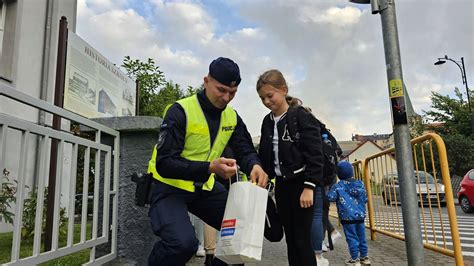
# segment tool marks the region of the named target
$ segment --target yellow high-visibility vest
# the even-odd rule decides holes
[[[229,105],[224,109],[221,114],[219,130],[211,148],[210,130],[203,112],[198,100],[197,94],[177,101],[182,107],[185,113],[187,122],[184,148],[180,156],[188,160],[195,161],[206,161],[210,162],[220,157],[231,136],[233,133],[237,124],[237,114]],[[194,181],[168,178],[162,177],[156,170],[156,162],[157,150],[155,145],[151,159],[148,165],[148,172],[152,173],[153,177],[159,181],[178,188],[191,192],[195,191]],[[211,191],[215,183],[214,173],[212,173],[206,182],[202,186],[203,190]]]

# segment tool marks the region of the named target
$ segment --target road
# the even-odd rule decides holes
[[[446,248],[451,249],[453,248],[452,244],[451,231],[446,207],[441,207],[440,209],[434,208],[431,210],[425,205],[422,209],[419,205],[421,227],[423,235],[423,241],[440,246],[443,246],[443,233],[446,244]],[[400,205],[392,205],[392,208],[383,206],[381,199],[377,199],[374,203],[374,208],[379,211],[375,218],[381,229],[403,234],[403,225],[401,207]],[[455,205],[457,221],[463,256],[468,257],[474,257],[474,214],[467,214],[462,211],[458,205]],[[423,223],[425,220],[425,226]]]

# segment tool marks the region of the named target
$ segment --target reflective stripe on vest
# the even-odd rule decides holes
[[[177,101],[182,107],[185,113],[187,122],[184,148],[180,156],[188,160],[195,161],[206,161],[210,162],[220,157],[231,136],[233,133],[237,124],[237,113],[228,105],[221,114],[219,130],[211,148],[211,140],[209,127],[196,95],[194,95]],[[194,181],[168,178],[161,177],[156,170],[156,159],[157,151],[155,146],[151,159],[148,165],[148,172],[153,174],[154,178],[162,182],[175,187],[191,192],[195,191]],[[215,182],[214,174],[211,174],[208,180],[202,186],[203,190],[211,191]]]

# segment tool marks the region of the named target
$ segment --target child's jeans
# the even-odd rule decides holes
[[[362,223],[352,224],[343,224],[343,228],[346,239],[351,257],[351,259],[356,259],[362,257],[366,257],[368,254],[368,249],[365,232],[365,226],[363,222]]]
[[[314,202],[313,200],[314,208],[314,213],[311,233],[312,245],[313,250],[318,254],[322,254],[322,243],[324,238],[323,215],[323,197],[322,192],[323,194],[324,189],[320,187],[316,187],[314,190]]]

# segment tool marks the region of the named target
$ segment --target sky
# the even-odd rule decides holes
[[[240,67],[242,80],[235,98],[231,103],[245,122],[251,135],[259,136],[262,119],[269,111],[262,104],[255,89],[255,85],[259,75],[270,69],[280,69],[287,80],[290,95],[300,98],[332,132],[338,140],[349,140],[353,134],[384,134],[393,132],[389,100],[381,19],[379,14],[372,15],[369,5],[353,4],[346,0],[161,0],[78,0],[76,33],[116,65],[121,65],[125,55],[142,61],[152,57],[167,78],[183,88],[200,86],[212,60],[221,56],[233,59]],[[466,90],[461,78],[461,71],[455,63],[449,62],[439,66],[434,65],[438,58],[446,55],[456,61],[464,60],[468,84],[474,89],[474,0],[395,0],[403,78],[416,114],[420,114],[431,109],[430,95],[432,91],[453,97],[456,86],[465,94]]]

